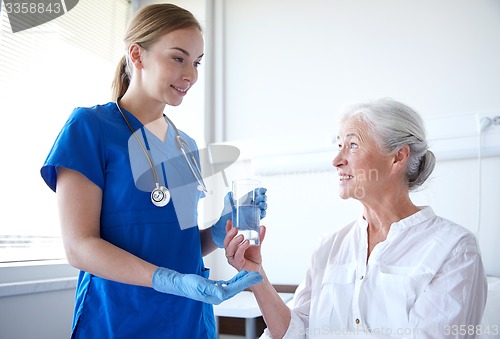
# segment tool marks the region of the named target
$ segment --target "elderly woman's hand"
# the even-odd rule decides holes
[[[226,236],[224,240],[225,254],[229,264],[239,271],[244,270],[251,271],[260,271],[262,262],[261,250],[261,246],[265,236],[266,228],[264,225],[260,226],[260,246],[251,246],[248,240],[244,240],[243,234],[238,235],[238,229],[233,227],[231,221],[229,220],[226,225]]]

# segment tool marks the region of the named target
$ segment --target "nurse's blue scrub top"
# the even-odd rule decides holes
[[[58,136],[41,170],[42,177],[50,188],[55,191],[57,179],[57,168],[61,166],[80,172],[103,190],[103,197],[100,224],[102,238],[131,253],[151,263],[183,273],[192,273],[207,277],[210,271],[205,268],[201,252],[199,226],[181,228],[174,208],[175,198],[164,207],[157,207],[152,204],[150,197],[151,190],[138,189],[131,167],[128,146],[131,133],[114,102],[89,108],[78,108],[74,110]],[[215,323],[212,305],[177,296],[161,293],[149,288],[118,283],[81,271],[78,280],[74,313],[72,338],[216,338]],[[165,141],[155,140],[147,147],[163,147],[164,154],[184,160],[175,162],[176,172],[182,173],[187,183],[193,182],[194,178],[174,141],[175,131],[169,126]],[[191,208],[187,219],[197,220],[197,204],[202,195],[196,188],[196,182],[189,191]],[[168,161],[156,166],[161,183],[169,185],[169,172],[164,168],[172,165]],[[145,127],[132,114],[123,110],[135,130]],[[181,133],[199,159],[195,142],[185,134]],[[151,175],[151,187],[156,186]],[[144,161],[148,169],[147,160],[144,155]],[[73,197],[78,200],[78,191]],[[186,211],[186,205],[181,209]]]

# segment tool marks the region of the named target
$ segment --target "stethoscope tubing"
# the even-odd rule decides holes
[[[133,135],[142,149],[148,161],[149,165],[152,170],[153,175],[157,188],[159,185],[159,178],[152,159],[148,151],[143,143],[135,132],[135,131],[119,105],[118,100],[117,100],[116,104],[121,114]]]
[[[155,181],[155,188],[151,194],[153,204],[157,206],[165,206],[171,198],[167,188],[160,185],[160,181],[152,158],[143,142],[142,142],[124,113],[119,104],[121,97],[116,100],[116,105],[119,111],[136,140],[139,144],[148,161],[150,167]],[[198,190],[208,193],[208,191],[203,181],[200,168],[189,146],[182,136],[181,136],[179,131],[173,122],[164,114],[165,121],[174,129],[176,135],[175,138],[177,145],[183,155],[192,174],[198,183]],[[153,197],[155,193],[158,194],[158,193],[166,195],[166,203],[163,199],[161,203]],[[187,147],[191,156],[191,161],[190,161],[185,148]],[[192,161],[194,168],[191,163]]]

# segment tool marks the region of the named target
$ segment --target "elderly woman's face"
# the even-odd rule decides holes
[[[341,125],[339,130],[338,141],[339,152],[333,161],[333,165],[337,168],[339,176],[339,193],[341,198],[345,199],[350,198],[354,198],[362,201],[372,199],[381,199],[385,190],[390,189],[388,182],[390,174],[393,157],[381,152],[376,140],[372,135],[367,124],[356,118],[350,118]]]

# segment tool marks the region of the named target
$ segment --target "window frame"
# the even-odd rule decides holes
[[[22,126],[28,137],[23,139],[15,128],[4,130],[2,140],[8,146],[4,156],[12,164],[0,170],[7,186],[3,193],[8,199],[4,199],[4,227],[0,228],[0,272],[2,277],[12,271],[28,277],[23,271],[33,271],[33,279],[38,280],[37,267],[43,264],[57,277],[58,270],[67,265],[59,228],[56,195],[44,183],[39,173],[41,166],[61,128],[74,107],[108,102],[111,94],[110,87],[117,63],[123,54],[122,39],[130,14],[131,5],[128,0],[116,0],[104,2],[97,0],[86,0],[65,14],[51,21],[24,31],[12,33],[8,15],[4,9],[4,2],[0,1],[0,54],[5,55],[0,66],[0,74],[4,79],[0,83],[0,107],[5,108],[4,126]],[[101,90],[102,96],[90,95],[84,90],[77,94],[82,98],[57,109],[52,102],[61,101],[58,96],[65,96],[64,92],[54,92],[52,97],[39,97],[40,87],[55,85],[74,91],[82,78],[77,72],[83,67],[77,61],[87,58],[88,68],[96,68],[97,77],[91,79],[98,83],[107,82],[94,92]],[[55,70],[53,83],[39,75],[52,74],[38,69]],[[102,26],[109,32],[109,36],[104,38],[94,33]],[[65,48],[69,50],[71,60],[65,60],[58,52]],[[41,101],[37,109],[29,110],[30,105],[22,101]],[[63,80],[75,78],[74,85],[59,80],[57,76],[64,73]],[[35,146],[25,145],[30,136],[37,141]],[[88,25],[87,17],[93,17],[98,25]],[[102,16],[111,14],[113,18],[103,23]],[[29,116],[29,120],[22,121],[19,115]],[[102,76],[99,72],[102,68],[108,69]],[[22,273],[12,268],[20,266]],[[78,51],[83,51],[82,56],[76,56]],[[72,69],[62,68],[70,64]],[[30,134],[34,129],[38,133]],[[0,278],[0,284],[6,283]],[[47,123],[40,126],[41,121]]]

